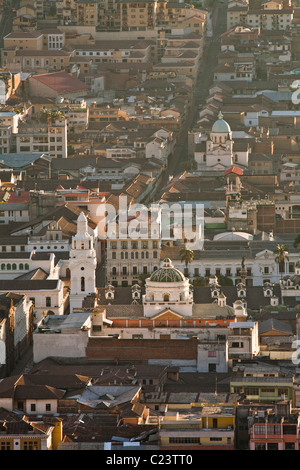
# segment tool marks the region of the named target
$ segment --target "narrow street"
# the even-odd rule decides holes
[[[213,38],[206,38],[206,44],[203,55],[202,64],[206,65],[200,67],[200,71],[196,81],[195,89],[189,115],[182,127],[179,139],[180,143],[177,144],[171,160],[156,194],[157,196],[163,187],[167,184],[170,176],[174,176],[181,172],[181,164],[188,160],[188,132],[197,123],[199,105],[205,102],[209,89],[213,82],[213,71],[217,64],[217,56],[220,51],[220,41],[219,37],[226,29],[227,20],[226,19],[227,3],[224,3],[214,9],[213,16]]]
[[[12,10],[14,10],[17,6],[18,8],[19,0],[4,0],[4,4],[3,13],[0,23],[0,48],[4,47],[3,46],[3,39],[7,34],[11,32],[12,28],[12,20],[16,13]]]

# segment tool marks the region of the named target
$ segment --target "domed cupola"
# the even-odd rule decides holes
[[[220,112],[218,116],[218,117],[217,121],[213,124],[210,137],[213,143],[224,143],[228,140],[232,140],[232,133],[231,129],[229,125],[223,118],[223,114]]]
[[[165,258],[160,268],[152,273],[150,277],[146,279],[145,286],[145,295],[143,295],[144,316],[150,317],[169,308],[176,313],[188,316],[192,315],[193,293],[190,288],[189,280],[186,278],[180,270],[174,267],[170,259]]]
[[[175,268],[172,263],[170,259],[166,258],[165,258],[161,267],[157,270],[151,275],[149,280],[152,282],[160,282],[169,283],[185,281],[186,279],[182,272]]]

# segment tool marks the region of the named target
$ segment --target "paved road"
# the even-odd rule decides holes
[[[4,47],[3,46],[3,37],[11,32],[12,28],[12,20],[16,13],[12,11],[17,8],[19,3],[19,0],[13,0],[11,1],[7,1],[4,7],[2,18],[0,22],[0,48]]]

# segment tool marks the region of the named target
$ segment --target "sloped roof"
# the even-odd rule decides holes
[[[52,89],[61,94],[68,92],[72,92],[76,91],[87,90],[91,88],[83,82],[77,78],[63,71],[64,72],[58,72],[36,75],[30,78],[30,80],[36,80],[42,83]]]
[[[280,335],[293,335],[293,331],[291,325],[288,323],[284,321],[280,321],[274,318],[270,318],[266,320],[259,323],[259,333],[260,335],[276,331]]]

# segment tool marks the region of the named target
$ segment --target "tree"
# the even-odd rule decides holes
[[[181,249],[180,252],[181,261],[183,261],[185,262],[186,270],[188,269],[188,264],[193,261],[194,257],[194,253],[193,250],[188,249],[185,247]]]
[[[284,267],[285,261],[289,261],[288,252],[286,245],[282,244],[278,244],[273,252],[276,256],[275,257],[275,261],[278,265],[278,268],[281,275],[281,280],[282,278],[282,274],[284,271]]]
[[[60,119],[64,119],[65,117],[64,113],[62,111],[49,109],[44,109],[41,113],[40,118],[42,122],[49,123],[51,120],[51,123],[55,123],[56,120]]]
[[[197,162],[195,160],[191,159],[188,160],[183,162],[181,162],[180,167],[181,170],[184,171],[192,171],[197,169]]]
[[[217,276],[219,284],[221,285],[219,286],[232,286],[233,284],[233,282],[231,278],[223,275],[218,275],[220,276]]]
[[[193,286],[201,286],[205,287],[209,285],[207,284],[209,283],[207,278],[200,276],[196,277],[192,282]]]
[[[293,246],[296,248],[298,248],[298,247],[300,243],[300,234],[297,234],[297,235],[294,240]]]
[[[149,279],[149,274],[140,274],[138,278],[139,282],[139,285],[143,287],[144,285],[145,287],[145,282],[148,277]]]

